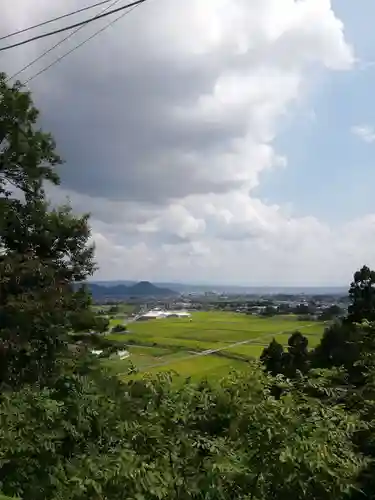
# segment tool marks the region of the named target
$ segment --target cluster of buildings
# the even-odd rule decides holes
[[[167,310],[165,309],[155,308],[146,312],[142,312],[137,315],[134,319],[134,321],[144,321],[157,319],[174,318],[191,318],[191,314],[187,311],[183,310]]]

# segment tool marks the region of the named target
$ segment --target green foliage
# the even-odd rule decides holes
[[[26,387],[16,394],[3,396],[0,407],[3,431],[0,435],[0,486],[4,492],[38,500],[102,498],[194,499],[269,498],[322,499],[343,498],[355,483],[356,476],[363,465],[362,459],[354,452],[350,439],[356,428],[356,420],[347,416],[339,407],[326,408],[321,402],[290,392],[276,401],[271,394],[272,382],[255,365],[248,374],[241,376],[234,374],[215,387],[205,383],[195,386],[188,382],[177,391],[173,389],[168,375],[155,380],[133,381],[123,386],[94,372],[90,378],[73,376],[59,379],[54,389],[38,390]]]
[[[339,317],[342,313],[342,309],[338,305],[334,304],[327,308],[320,314],[319,319],[322,321],[328,321],[333,320]]]
[[[263,364],[266,370],[274,376],[281,374],[293,379],[298,374],[303,374],[307,372],[309,367],[308,339],[298,331],[296,331],[288,338],[288,349],[285,353],[282,346],[274,339],[271,342],[263,351],[260,360]]]
[[[122,324],[118,324],[114,326],[111,331],[113,332],[111,333],[120,333],[128,331],[126,325]]]
[[[268,347],[264,349],[260,357],[260,361],[265,365],[266,370],[274,376],[283,373],[283,364],[284,350],[281,344],[280,344],[273,338]]]
[[[38,111],[34,108],[30,95],[23,91],[19,83],[9,87],[6,83],[4,74],[0,75],[0,386],[11,388],[20,387],[25,383],[37,382],[43,384],[51,381],[62,369],[61,359],[68,354],[67,332],[74,329],[77,317],[88,312],[91,300],[83,288],[75,290],[72,283],[80,282],[93,272],[93,248],[87,244],[90,234],[87,224],[87,216],[75,217],[68,206],[51,209],[45,197],[44,182],[49,181],[57,184],[59,180],[54,168],[62,161],[55,151],[55,145],[51,136],[37,129]]]
[[[356,367],[361,358],[369,348],[368,335],[369,327],[364,327],[363,322],[370,322],[375,320],[375,272],[364,265],[360,270],[354,273],[353,280],[350,286],[349,293],[350,304],[348,308],[348,313],[347,317],[337,321],[325,330],[320,343],[315,350],[312,357],[312,362],[315,367],[324,368],[336,367],[343,366],[352,374],[359,371]]]
[[[368,352],[373,352],[372,339],[374,338],[373,327],[369,324],[365,323],[361,324],[353,324],[344,320],[345,321],[335,323],[328,327],[324,333],[320,343],[316,348],[312,354],[311,359],[313,366],[319,368],[344,367],[352,376],[360,374],[360,359]]]
[[[358,480],[360,484],[361,491],[353,492],[353,499],[374,498],[375,484],[375,324],[365,321],[360,324],[353,324],[346,322],[336,324],[324,335],[322,342],[314,354],[314,363],[326,366],[336,366],[336,368],[321,371],[313,370],[310,374],[309,379],[303,381],[303,389],[306,393],[318,398],[328,406],[340,404],[348,414],[354,415],[361,422],[352,439],[356,447],[367,459],[367,466],[360,474]],[[329,359],[327,353],[332,353]]]
[[[277,313],[277,309],[274,307],[270,305],[267,305],[263,311],[261,313],[262,316],[267,317],[271,317],[276,315]]]
[[[72,319],[72,326],[75,332],[88,332],[92,330],[98,332],[103,333],[107,331],[110,323],[108,318],[102,315],[95,315],[91,308],[84,308],[78,309],[75,313],[71,315]],[[81,290],[86,296],[86,290],[83,288]]]
[[[124,342],[113,340],[107,339],[109,338],[100,334],[92,333],[82,333],[80,334],[73,334],[69,337],[73,343],[73,347],[77,347],[80,348],[80,356],[82,359],[84,352],[87,356],[92,350],[103,350],[101,357],[108,358],[112,354],[127,347],[127,346]]]
[[[309,368],[308,340],[305,336],[303,336],[299,331],[295,331],[290,337],[288,341],[288,352],[284,354],[283,364],[284,372],[286,376],[291,377],[295,377],[298,371],[303,374],[307,372]]]
[[[349,291],[350,304],[348,308],[348,321],[352,323],[359,323],[364,320],[373,321],[375,320],[375,271],[370,270],[367,266],[363,266],[360,270],[355,273]]]
[[[312,357],[314,367],[328,368],[336,366],[345,366],[353,364],[354,360],[358,358],[358,353],[348,348],[352,338],[354,329],[352,325],[338,321],[328,327],[324,333],[320,343],[314,351]],[[358,350],[354,345],[354,350]]]

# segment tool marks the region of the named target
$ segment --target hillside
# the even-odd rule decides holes
[[[93,296],[94,300],[119,299],[130,297],[170,297],[176,295],[176,292],[166,288],[158,287],[147,281],[142,281],[133,285],[129,286],[124,285],[108,286],[99,285],[94,283],[89,283],[88,286]]]

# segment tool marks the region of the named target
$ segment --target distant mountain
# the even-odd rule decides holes
[[[145,296],[145,295],[149,296],[164,295],[162,296],[170,295],[174,295],[177,293],[170,289],[166,288],[159,287],[147,281],[142,281],[138,283],[128,287],[130,294],[136,296]]]
[[[166,282],[154,282],[153,286],[180,294],[214,292],[221,294],[236,295],[242,294],[251,295],[274,295],[278,294],[297,295],[321,295],[319,296],[328,295],[347,296],[347,287],[329,286],[259,286],[204,284],[190,284]],[[122,280],[116,281],[94,281],[90,282],[91,287],[93,284],[108,288],[112,288],[121,285],[129,288],[136,284],[134,281]],[[140,282],[144,284],[149,282]]]
[[[133,285],[137,283],[137,281],[125,280],[117,280],[105,281],[101,281],[93,280],[95,281],[90,281],[89,283],[102,286],[108,287],[112,287],[120,285],[124,285],[128,287]]]
[[[118,300],[130,297],[170,297],[176,295],[176,292],[167,288],[158,287],[147,281],[141,281],[141,282],[128,286],[121,284],[113,286],[105,285],[100,285],[96,283],[88,283],[88,287],[92,294],[94,300]]]

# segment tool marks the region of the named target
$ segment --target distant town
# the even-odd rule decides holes
[[[91,283],[89,287],[96,303],[110,305],[125,302],[133,305],[133,315],[143,319],[150,319],[159,315],[151,312],[170,311],[207,311],[214,310],[234,312],[268,317],[277,315],[294,314],[298,316],[303,320],[331,320],[346,313],[348,302],[347,293],[331,292],[321,290],[308,293],[272,293],[271,289],[267,294],[263,289],[258,292],[246,293],[247,292],[234,293],[210,290],[184,291],[157,286],[149,282],[145,281],[128,286],[123,284],[114,284],[116,285]]]

